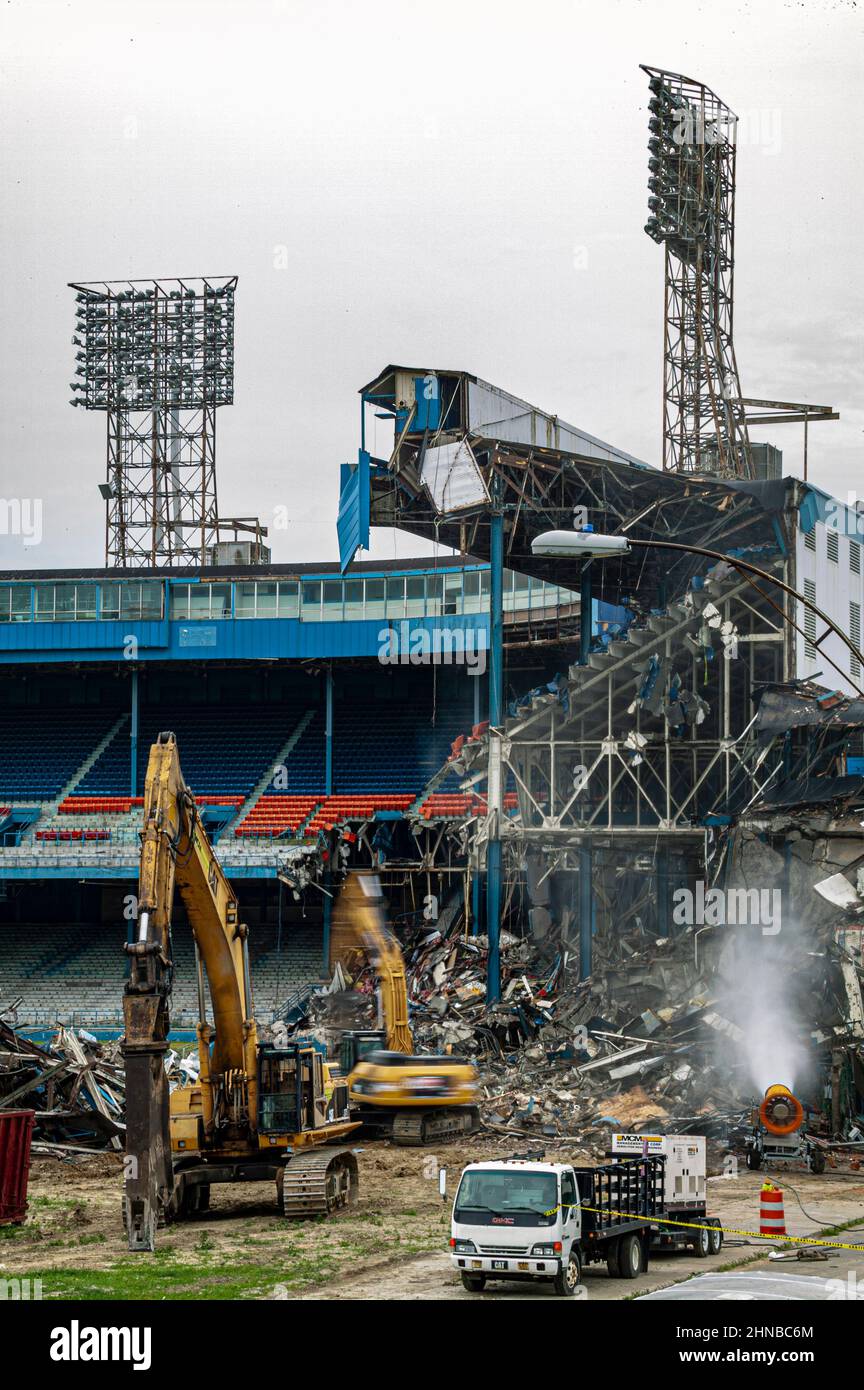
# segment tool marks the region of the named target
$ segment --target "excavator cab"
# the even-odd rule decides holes
[[[340,1042],[340,1071],[346,1078],[353,1070],[357,1063],[372,1052],[386,1048],[387,1042],[386,1032],[379,1030],[350,1030],[343,1033]]]
[[[294,1135],[316,1130],[339,1118],[347,1119],[348,1099],[347,1083],[332,1082],[323,1054],[312,1044],[299,1042],[282,1046],[259,1044],[259,1083],[258,1132],[266,1142],[275,1142],[274,1136]]]

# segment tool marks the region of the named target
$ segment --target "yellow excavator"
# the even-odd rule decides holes
[[[352,1149],[328,1147],[360,1128],[349,1114],[347,1084],[333,1080],[322,1053],[309,1041],[277,1046],[259,1042],[254,1018],[247,928],[240,920],[237,899],[215,856],[193,796],[183,781],[175,735],[163,732],[151,749],[146,777],[135,940],[126,945],[130,970],[124,994],[127,1150],[124,1215],[130,1251],[154,1251],[157,1226],[206,1210],[213,1182],[275,1181],[280,1211],[291,1218],[327,1214],[356,1200],[358,1163]],[[199,1079],[170,1092],[164,1065],[168,1042],[173,971],[171,916],[176,888],[185,907],[196,945]],[[208,1021],[205,979],[212,1007],[212,1023]]]
[[[364,1130],[389,1134],[397,1145],[414,1147],[470,1132],[477,1127],[478,1078],[473,1063],[450,1055],[416,1054],[408,1017],[408,997],[402,949],[387,925],[381,886],[376,874],[355,872],[347,875],[335,904],[332,923],[333,941],[344,946],[360,946],[370,959],[377,976],[381,1030],[345,1032],[341,1040],[340,1069],[347,1076],[352,1115],[363,1123]]]

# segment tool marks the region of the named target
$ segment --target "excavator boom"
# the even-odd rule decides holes
[[[408,999],[404,960],[400,946],[387,925],[382,892],[377,875],[357,872],[348,874],[337,899],[333,917],[333,931],[347,940],[361,945],[371,959],[379,979],[381,1010],[386,1036],[386,1045],[390,1051],[408,1054],[414,1053],[413,1038],[408,1019]]]
[[[174,1182],[169,1125],[168,1087],[163,1066],[170,1022],[170,995],[173,975],[171,917],[175,888],[180,892],[194,934],[199,972],[199,1055],[204,1134],[212,1141],[217,1133],[230,1141],[255,1129],[257,1110],[257,1039],[253,1013],[246,927],[239,923],[237,901],[212,849],[194,799],[183,781],[175,735],[162,732],[151,750],[146,777],[135,940],[126,947],[131,967],[124,994],[125,1054],[127,1074],[127,1157],[125,1210],[130,1249],[154,1250],[156,1225],[173,1200]],[[206,1020],[203,971],[208,978],[216,1035]]]

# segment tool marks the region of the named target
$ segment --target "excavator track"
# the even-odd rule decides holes
[[[478,1126],[478,1113],[474,1108],[448,1110],[433,1110],[424,1112],[402,1111],[393,1117],[392,1138],[395,1145],[402,1147],[422,1147],[429,1143],[438,1142],[473,1132]]]
[[[291,1158],[282,1176],[281,1205],[282,1215],[291,1218],[306,1218],[318,1215],[328,1215],[338,1209],[352,1205],[356,1200],[358,1185],[358,1170],[356,1157],[350,1149],[319,1149],[301,1153]]]

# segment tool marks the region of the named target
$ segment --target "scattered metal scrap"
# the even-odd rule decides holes
[[[123,1149],[125,1081],[119,1046],[116,1042],[103,1044],[91,1035],[60,1028],[48,1047],[40,1047],[0,1019],[0,1110],[25,1104],[36,1112],[33,1153],[59,1155],[108,1147],[118,1151]]]

